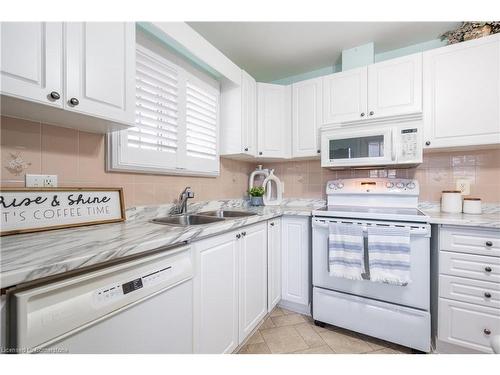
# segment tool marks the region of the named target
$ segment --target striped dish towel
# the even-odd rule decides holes
[[[410,229],[403,227],[368,227],[368,250],[369,258],[370,280],[372,281],[404,286],[411,282],[410,277]]]
[[[329,242],[328,251],[329,271],[332,276],[356,280],[363,280],[361,275],[364,271],[364,257],[363,234],[363,228],[357,225],[345,224],[329,223]]]

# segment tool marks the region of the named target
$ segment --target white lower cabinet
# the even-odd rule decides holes
[[[267,244],[268,250],[268,304],[268,312],[271,312],[276,305],[280,302],[281,296],[281,282],[282,278],[281,271],[282,264],[281,257],[282,248],[281,247],[281,226],[282,222],[281,218],[279,218],[268,221],[268,240]]]
[[[195,265],[194,290],[194,353],[231,353],[252,331],[267,313],[267,224],[264,222],[194,243]]]
[[[439,247],[439,274],[438,297],[434,303],[437,308],[437,331],[436,350],[441,353],[460,353],[477,352],[492,353],[491,340],[500,335],[500,258],[498,254],[498,244],[500,240],[500,234],[493,230],[452,226],[441,226],[439,230],[439,237],[437,242]]]
[[[203,240],[194,244],[195,264],[194,291],[194,353],[231,353],[238,345],[238,259],[240,243],[236,237],[235,231],[222,235]]]
[[[311,284],[310,279],[310,217],[285,217],[282,218],[282,289],[280,305],[299,312],[310,314],[310,288]]]
[[[263,223],[244,228],[242,228],[239,250],[239,343],[241,343],[253,330],[267,313],[267,223]]]

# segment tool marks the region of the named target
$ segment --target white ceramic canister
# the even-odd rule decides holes
[[[482,206],[481,199],[479,198],[465,197],[463,201],[463,213],[470,214],[481,214],[482,212]]]
[[[447,191],[442,191],[441,202],[441,211],[448,213],[462,213],[462,198],[460,190],[449,190]]]

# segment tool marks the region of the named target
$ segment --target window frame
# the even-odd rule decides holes
[[[134,149],[137,154],[143,154],[135,158],[126,152],[133,149],[127,145],[127,129],[107,134],[106,166],[108,171],[115,172],[126,172],[152,174],[215,177],[220,175],[220,90],[211,85],[185,69],[146,47],[136,44],[137,52],[158,60],[169,68],[176,71],[178,79],[178,111],[179,117],[177,127],[177,150],[175,154],[165,152]],[[187,155],[187,132],[186,109],[187,96],[186,89],[189,80],[216,96],[216,154],[214,160],[199,158]],[[158,158],[159,154],[165,158]]]

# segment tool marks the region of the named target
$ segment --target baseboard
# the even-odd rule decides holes
[[[281,307],[288,310],[305,315],[311,316],[311,310],[310,305],[306,305],[300,304],[297,303],[284,300],[280,300],[279,304],[278,302],[278,307]]]

